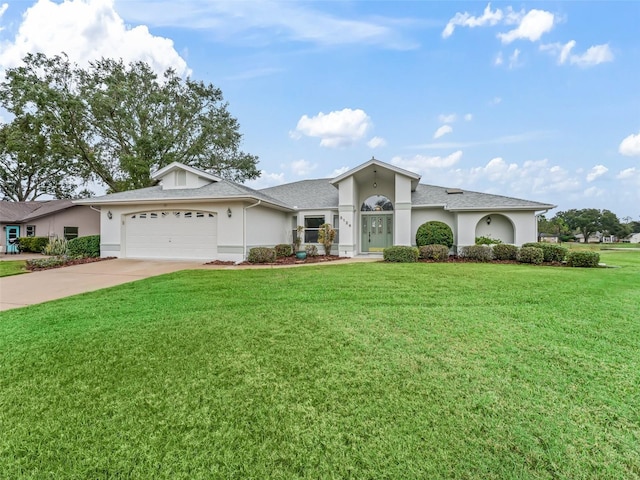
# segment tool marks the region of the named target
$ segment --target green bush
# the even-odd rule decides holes
[[[293,254],[293,250],[292,245],[288,244],[279,244],[275,246],[276,257],[277,256],[278,258],[283,257],[288,257],[292,255]]]
[[[450,248],[453,244],[453,233],[450,227],[445,223],[437,221],[430,221],[421,225],[416,232],[416,244],[418,247],[428,245],[445,245]]]
[[[48,258],[44,258],[32,259],[26,261],[26,268],[29,270],[42,269],[46,269],[58,267],[65,265],[69,259],[67,256],[62,255],[60,256],[53,256]]]
[[[418,248],[414,247],[406,246],[391,246],[393,247],[388,247],[383,250],[383,257],[384,261],[390,262],[409,263],[417,262],[419,258],[419,252]]]
[[[600,259],[599,253],[587,251],[570,251],[567,256],[567,262],[568,266],[573,267],[584,267],[589,268],[598,267]]]
[[[528,246],[524,246],[519,250],[516,258],[518,262],[522,263],[539,264],[543,263],[544,259],[544,254],[542,249],[537,247]]]
[[[250,248],[248,259],[249,263],[274,263],[277,257],[275,248],[258,247]]]
[[[568,249],[560,245],[546,242],[533,242],[523,244],[523,247],[532,247],[539,248],[543,251],[544,261],[547,262],[563,262],[568,252]]]
[[[518,249],[515,245],[500,243],[502,244],[497,244],[493,246],[493,255],[496,260],[516,260]]]
[[[42,252],[43,254],[53,256],[57,256],[68,255],[68,243],[66,239],[56,237],[49,241],[49,242],[45,247]]]
[[[470,246],[466,246],[462,247],[459,252],[459,256],[463,258],[479,262],[490,262],[493,258],[493,253],[491,247],[484,245],[474,245]]]
[[[42,253],[43,250],[49,242],[49,237],[20,237],[18,240],[20,252],[25,252]]]
[[[306,254],[310,257],[314,257],[318,255],[318,250],[316,246],[317,245],[309,244],[311,245],[306,245],[305,250]]]
[[[488,236],[484,236],[476,237],[475,240],[475,244],[478,245],[491,245],[500,244],[503,242],[502,241],[498,239],[493,239],[489,234]]]
[[[449,247],[442,245],[427,245],[419,247],[419,258],[424,259],[433,260],[439,262],[443,262],[447,260],[449,255]]]
[[[100,257],[100,235],[93,235],[91,236],[78,237],[68,241],[68,255],[72,257]]]

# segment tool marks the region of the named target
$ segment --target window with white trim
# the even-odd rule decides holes
[[[35,225],[26,225],[26,236],[29,237],[35,237],[36,227]]]
[[[325,223],[325,216],[305,216],[304,219],[305,233],[304,231],[305,239],[304,238],[305,243],[318,243],[318,232],[321,225]]]

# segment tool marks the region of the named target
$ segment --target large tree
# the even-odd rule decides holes
[[[0,105],[17,117],[32,113],[41,118],[48,136],[49,158],[64,157],[71,173],[86,179],[92,178],[105,184],[112,193],[152,185],[151,172],[175,161],[203,169],[228,179],[239,181],[258,177],[257,157],[240,151],[241,136],[237,120],[230,115],[220,90],[209,84],[179,77],[173,70],[167,70],[161,78],[145,62],[136,62],[126,65],[121,61],[102,59],[83,69],[70,62],[66,56],[48,57],[42,54],[28,54],[23,65],[6,71],[6,79],[0,86]]]
[[[559,212],[555,215],[563,220],[565,224],[575,231],[579,231],[584,236],[585,242],[588,242],[589,237],[600,229],[600,224],[601,212],[597,209],[572,209],[564,212]]]

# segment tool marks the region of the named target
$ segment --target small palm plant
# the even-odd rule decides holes
[[[325,255],[329,255],[331,251],[331,247],[335,238],[336,232],[334,228],[330,224],[326,223],[319,226],[318,238],[318,242],[322,244],[324,248]]]

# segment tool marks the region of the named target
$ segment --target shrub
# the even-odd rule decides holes
[[[519,263],[541,264],[544,260],[544,254],[542,248],[527,246],[523,246],[518,252],[516,259]]]
[[[318,243],[320,243],[324,246],[325,255],[330,255],[332,245],[335,238],[336,232],[334,228],[329,223],[324,223],[319,227],[318,236]]]
[[[249,263],[274,263],[276,260],[276,251],[274,248],[260,247],[255,247],[250,249],[248,259]]]
[[[41,269],[45,269],[57,267],[62,266],[66,264],[68,260],[67,256],[61,255],[63,256],[54,256],[47,258],[31,259],[26,261],[26,267],[28,270]]]
[[[46,246],[49,242],[49,237],[20,237],[18,240],[19,244],[19,248],[21,252],[26,252],[41,253]]]
[[[292,255],[293,251],[292,246],[289,244],[279,244],[275,246],[276,257],[277,256],[278,258],[283,257],[288,257]]]
[[[445,245],[450,248],[453,244],[453,233],[450,227],[445,223],[437,221],[430,221],[421,225],[416,232],[416,244],[418,247],[426,245]]]
[[[449,255],[449,247],[442,245],[427,245],[419,247],[419,259],[427,259],[442,262],[447,260]]]
[[[589,268],[598,267],[600,259],[600,255],[596,252],[586,251],[570,251],[567,256],[567,262],[568,266],[573,267],[584,267]]]
[[[306,246],[305,249],[307,256],[312,257],[314,257],[318,255],[318,250],[316,246],[312,244]]]
[[[525,243],[522,247],[532,247],[539,248],[543,251],[544,261],[547,262],[562,262],[565,258],[568,252],[568,249],[559,245],[546,242],[534,242],[530,243]]]
[[[498,239],[493,239],[489,234],[488,236],[484,236],[476,237],[475,240],[475,244],[478,245],[489,245],[500,244],[503,242],[502,241]]]
[[[44,254],[53,256],[68,255],[68,243],[66,239],[56,237],[49,241],[49,242],[45,247],[42,252]]]
[[[501,243],[493,246],[493,255],[496,260],[516,260],[518,249],[515,245]]]
[[[100,235],[79,237],[68,241],[68,255],[72,257],[100,257]]]
[[[414,247],[406,246],[391,246],[393,247],[388,247],[383,250],[383,257],[384,261],[391,262],[408,263],[417,262],[419,257],[419,252],[418,248]]]
[[[460,256],[467,259],[479,262],[490,262],[493,258],[493,253],[491,247],[484,245],[474,245],[468,246],[461,247],[459,255]]]

